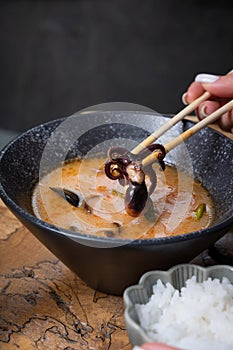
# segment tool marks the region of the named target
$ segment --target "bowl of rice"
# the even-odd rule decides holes
[[[233,267],[225,265],[217,265],[205,268],[191,264],[181,264],[173,267],[167,271],[153,271],[145,273],[141,278],[138,284],[127,288],[124,293],[125,313],[125,319],[128,335],[132,345],[141,345],[146,342],[159,342],[185,350],[217,350],[221,349],[228,350],[233,350],[233,334],[232,330],[233,320]]]

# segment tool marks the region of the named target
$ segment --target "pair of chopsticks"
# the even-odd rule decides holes
[[[133,154],[137,154],[156,140],[168,130],[197,108],[201,103],[211,97],[210,93],[206,91],[199,97],[183,109],[165,124],[158,129],[153,132],[150,136],[145,139],[131,151]],[[220,116],[229,111],[233,108],[233,99],[227,103],[214,112],[204,119],[199,122],[165,145],[164,146],[166,154],[186,140],[193,135],[208,125],[215,122]],[[142,162],[142,166],[144,167],[156,161],[161,151],[157,150],[148,156],[144,158]],[[227,74],[233,72],[232,70]]]

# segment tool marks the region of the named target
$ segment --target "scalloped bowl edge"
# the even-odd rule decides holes
[[[124,314],[126,327],[130,341],[133,345],[139,345],[139,346],[145,342],[149,342],[153,341],[147,334],[140,325],[135,308],[135,304],[144,304],[148,302],[150,297],[152,294],[152,288],[159,278],[164,283],[171,283],[175,289],[181,289],[185,284],[186,280],[195,275],[197,279],[197,282],[202,282],[210,277],[214,279],[215,278],[221,279],[226,276],[233,285],[233,266],[225,265],[216,265],[208,267],[203,267],[192,264],[179,264],[166,271],[158,270],[146,272],[140,279],[138,284],[130,286],[124,291],[123,298],[125,306],[125,310]]]

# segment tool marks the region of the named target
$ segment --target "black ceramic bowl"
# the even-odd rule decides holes
[[[226,233],[233,224],[233,142],[210,128],[206,128],[191,138],[182,146],[178,147],[167,155],[166,160],[190,171],[192,167],[194,177],[202,182],[212,196],[216,210],[214,222],[209,228],[185,235],[145,240],[124,240],[113,238],[103,238],[71,232],[46,223],[36,218],[32,210],[31,201],[32,191],[39,177],[39,170],[42,162],[44,174],[57,166],[61,157],[72,158],[76,156],[84,156],[93,149],[100,151],[103,141],[115,139],[115,144],[123,144],[127,139],[135,145],[150,133],[168,120],[168,118],[145,112],[99,112],[95,113],[85,113],[47,123],[36,127],[26,132],[7,145],[1,153],[0,160],[0,194],[2,199],[8,207],[16,216],[34,235],[66,265],[93,288],[107,293],[119,295],[130,285],[137,283],[141,275],[147,271],[157,269],[167,269],[176,264],[188,262],[202,251],[209,247],[217,240]],[[170,139],[192,126],[192,122],[184,121],[179,123],[166,134]],[[167,140],[163,138],[159,140],[164,144]],[[49,144],[50,152],[45,152]]]

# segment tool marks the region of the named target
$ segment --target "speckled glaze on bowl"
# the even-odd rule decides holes
[[[144,240],[123,240],[119,238],[98,237],[77,233],[62,229],[46,223],[35,217],[31,204],[32,191],[39,178],[39,169],[42,155],[47,144],[56,129],[68,119],[64,118],[35,127],[16,138],[3,149],[0,156],[0,196],[7,206],[26,227],[51,251],[66,265],[93,288],[110,294],[121,295],[125,288],[137,282],[142,274],[148,271],[156,269],[166,269],[177,264],[188,262],[201,252],[209,247],[217,240],[226,233],[233,224],[233,164],[232,160],[233,150],[233,142],[212,129],[206,128],[195,135],[185,143],[192,163],[194,177],[202,182],[212,196],[216,211],[215,219],[210,228],[184,235]],[[70,117],[72,127],[65,133],[60,133],[57,143],[54,147],[53,155],[63,153],[63,148],[67,146],[67,137],[75,138],[77,133],[81,135],[69,150],[67,158],[86,155],[89,150],[106,140],[116,138],[121,144],[125,138],[138,143],[160,126],[167,122],[169,118],[147,112],[114,111],[106,112],[98,111]],[[194,123],[184,120],[167,132],[166,136],[169,140],[191,127]],[[179,146],[167,155],[166,160],[176,165],[180,163],[188,171],[185,166],[185,159]],[[46,171],[51,170],[54,166],[52,158],[47,161],[48,167]],[[162,137],[160,141],[163,145],[166,140]]]
[[[147,334],[144,329],[140,325],[135,307],[136,304],[146,304],[149,300],[153,292],[153,284],[154,286],[159,278],[164,284],[169,282],[174,288],[180,290],[183,286],[184,288],[186,280],[196,275],[197,282],[202,282],[209,278],[217,278],[221,280],[225,276],[233,285],[233,267],[225,265],[218,265],[206,268],[197,266],[192,264],[181,264],[171,268],[167,271],[151,271],[144,274],[141,278],[138,284],[127,288],[124,293],[125,314],[124,312],[127,331],[131,344],[140,346],[142,343],[154,341]]]

